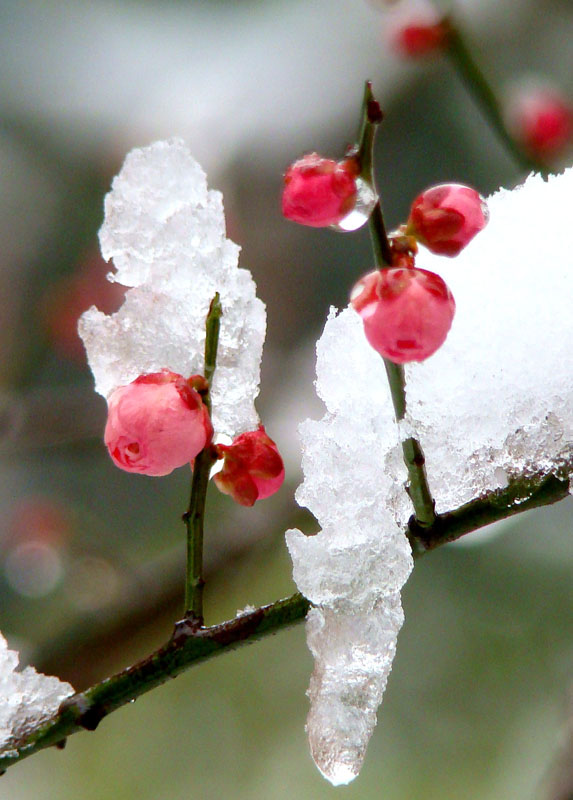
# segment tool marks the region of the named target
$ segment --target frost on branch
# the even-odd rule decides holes
[[[206,177],[181,140],[174,139],[131,151],[105,200],[105,219],[99,236],[104,259],[112,258],[115,270],[109,279],[131,287],[120,310],[109,317],[93,307],[84,314],[79,326],[99,393],[106,397],[118,386],[128,384],[139,375],[167,368],[186,377],[204,371],[205,320],[212,297],[219,291],[223,310],[217,365],[211,392],[213,404],[213,422],[216,432],[231,436],[256,427],[259,421],[252,403],[258,391],[260,361],[266,326],[264,305],[256,296],[256,288],[249,271],[237,268],[239,247],[225,237],[225,224],[221,193],[207,189]]]
[[[0,633],[0,752],[9,749],[12,742],[56,713],[61,702],[74,693],[73,687],[53,676],[47,676],[37,672],[33,667],[27,667],[20,672],[16,671],[19,660],[18,652],[9,650],[5,638]]]
[[[296,529],[286,532],[297,587],[315,606],[307,617],[307,640],[316,662],[309,690],[311,705],[307,725],[312,754],[320,770],[334,784],[349,783],[359,772],[391,666],[402,618],[399,592],[412,567],[410,548],[403,532],[412,509],[404,488],[406,476],[398,437],[416,436],[424,449],[430,486],[440,512],[452,509],[523,474],[573,473],[573,375],[571,356],[573,336],[573,261],[570,240],[570,198],[573,192],[573,169],[546,182],[535,176],[513,192],[501,190],[489,200],[490,224],[455,260],[443,259],[421,251],[416,265],[439,273],[451,288],[457,302],[457,314],[445,345],[424,363],[406,365],[407,420],[396,429],[383,361],[366,341],[359,315],[350,308],[330,315],[317,346],[317,392],[328,409],[321,421],[308,420],[301,425],[304,479],[296,500],[315,514],[323,530],[309,538]]]

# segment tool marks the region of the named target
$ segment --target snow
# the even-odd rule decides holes
[[[522,473],[557,472],[573,461],[573,262],[570,239],[570,208],[573,185],[573,168],[546,181],[535,175],[514,191],[501,190],[488,200],[490,223],[456,259],[441,259],[423,251],[416,262],[420,267],[440,272],[456,298],[457,311],[449,337],[443,346],[429,361],[406,368],[408,423],[415,429],[424,449],[429,482],[440,512],[452,509]]]
[[[43,675],[29,666],[18,673],[19,654],[15,651],[9,650],[5,639],[0,633],[0,751],[9,749],[15,740],[48,719],[56,713],[61,702],[74,693],[73,687],[55,677]]]
[[[297,491],[297,502],[313,511],[323,530],[309,538],[297,529],[287,530],[286,539],[293,563],[293,576],[300,591],[316,606],[307,617],[307,640],[316,662],[309,690],[311,708],[306,722],[312,756],[323,775],[335,785],[347,783],[358,775],[376,720],[376,711],[384,692],[403,619],[399,593],[413,566],[410,546],[396,517],[407,519],[405,510],[398,514],[395,509],[408,506],[402,499],[406,470],[401,459],[394,456],[399,444],[383,362],[365,343],[359,316],[350,308],[336,316],[333,308],[317,348],[317,391],[329,409],[321,421],[306,420],[300,427],[303,449],[304,482]],[[389,506],[388,498],[396,498],[395,508]],[[383,454],[390,455],[391,468]]]
[[[258,393],[260,362],[266,329],[266,316],[263,303],[256,296],[256,288],[249,271],[238,268],[239,247],[225,237],[225,224],[221,193],[208,189],[205,174],[179,138],[156,143],[130,152],[105,201],[105,220],[99,235],[103,256],[113,260],[115,271],[109,278],[130,287],[123,306],[110,317],[92,307],[82,316],[79,326],[99,393],[106,397],[117,387],[129,383],[139,375],[167,368],[186,377],[204,371],[205,320],[212,297],[219,291],[223,310],[216,374],[212,384],[213,422],[216,433],[232,436],[257,427],[258,420],[253,401]]]
[[[403,617],[399,592],[414,565],[404,530],[412,509],[404,487],[406,476],[399,441],[413,435],[423,444],[429,481],[438,512],[453,509],[487,491],[505,487],[513,477],[538,473],[573,473],[573,313],[573,261],[570,243],[570,198],[573,192],[573,171],[544,180],[534,175],[514,191],[502,190],[489,199],[490,223],[456,259],[439,258],[421,249],[416,266],[441,274],[456,298],[457,313],[445,345],[427,361],[406,366],[407,417],[398,427],[395,422],[383,361],[368,345],[359,316],[349,307],[338,314],[332,309],[317,347],[317,393],[327,408],[322,420],[301,423],[304,481],[296,493],[298,503],[309,508],[322,526],[320,533],[309,538],[297,530],[286,531],[287,544],[293,561],[293,576],[300,591],[314,604],[307,618],[307,640],[316,662],[309,689],[310,705],[307,728],[312,755],[321,772],[335,785],[349,782],[358,774],[387,681]]]

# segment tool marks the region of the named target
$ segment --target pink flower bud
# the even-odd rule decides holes
[[[213,433],[209,415],[200,395],[193,386],[205,381],[199,375],[186,380],[182,376],[164,369],[160,372],[142,375],[128,385],[117,388],[108,399],[108,416],[104,437],[105,444],[115,465],[127,471],[153,476],[162,476],[170,473],[176,468],[189,463],[210,441]]]
[[[488,210],[484,199],[473,188],[458,184],[443,184],[427,189],[414,200],[406,228],[406,233],[413,236],[433,253],[452,257],[457,255],[488,222]]]
[[[420,19],[413,19],[406,24],[402,24],[393,30],[390,39],[390,44],[399,55],[410,58],[423,57],[444,48],[447,43],[447,27],[443,22],[439,21]]]
[[[371,346],[384,357],[396,363],[404,363],[424,360],[433,354],[443,343],[451,326],[455,311],[454,299],[445,282],[437,275],[431,272],[419,269],[390,268],[372,272],[363,277],[355,286],[351,298],[352,305],[362,318],[366,337]]]
[[[517,91],[508,103],[507,122],[516,139],[533,155],[544,158],[559,154],[570,140],[573,132],[573,109],[560,94],[557,90],[551,87],[531,86]]]
[[[283,483],[285,472],[283,462],[276,445],[267,435],[262,424],[257,430],[240,434],[231,445],[215,445],[224,461],[224,467],[214,477],[214,481],[221,492],[231,495],[236,502],[245,506],[251,506],[258,500],[268,497],[276,492]]]
[[[286,172],[284,178],[285,185],[282,197],[282,213],[286,218],[304,225],[315,227],[325,227],[337,224],[351,212],[355,205],[357,196],[356,175],[356,165],[353,159],[340,162],[324,158],[315,153],[310,153],[293,163]]]

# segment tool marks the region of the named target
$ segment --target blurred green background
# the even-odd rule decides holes
[[[122,302],[116,287],[107,286],[97,244],[104,195],[127,150],[165,136],[182,135],[225,199],[229,236],[243,246],[241,265],[252,270],[269,315],[259,411],[287,461],[288,482],[278,495],[246,511],[224,496],[210,495],[207,543],[207,622],[220,621],[245,606],[272,601],[295,590],[282,534],[295,523],[310,532],[316,525],[292,500],[301,476],[296,424],[322,411],[313,393],[314,345],[330,305],[345,306],[350,286],[371,264],[367,232],[344,235],[298,227],[281,219],[279,204],[282,172],[294,158],[312,149],[337,158],[355,135],[363,82],[368,77],[387,115],[377,140],[377,178],[389,226],[402,222],[414,194],[434,181],[470,182],[485,194],[518,183],[523,175],[504,152],[445,60],[438,58],[404,64],[386,46],[391,12],[385,3],[360,0],[233,2],[0,2],[0,499],[0,629],[26,660],[83,688],[145,655],[165,640],[182,609],[184,532],[179,516],[186,507],[189,479],[184,469],[160,481],[127,475],[112,467],[101,442],[106,405],[95,393],[75,329],[78,314],[93,303],[109,311]],[[96,733],[73,736],[64,752],[43,752],[9,771],[0,782],[0,796],[15,800],[214,798],[434,798],[566,800],[555,785],[573,751],[568,735],[573,681],[573,537],[570,500],[499,526],[492,537],[479,534],[422,558],[403,592],[406,621],[376,730],[360,777],[348,788],[334,789],[321,778],[308,756],[304,725],[311,660],[301,626],[200,666],[105,720]],[[573,4],[568,0],[464,0],[458,9],[477,58],[502,93],[525,74],[541,74],[573,97]]]

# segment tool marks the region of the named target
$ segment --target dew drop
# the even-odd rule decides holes
[[[373,190],[371,185],[359,177],[356,179],[357,191],[357,196],[355,206],[337,225],[330,226],[335,230],[342,232],[352,232],[363,226],[367,221],[378,198]]]

